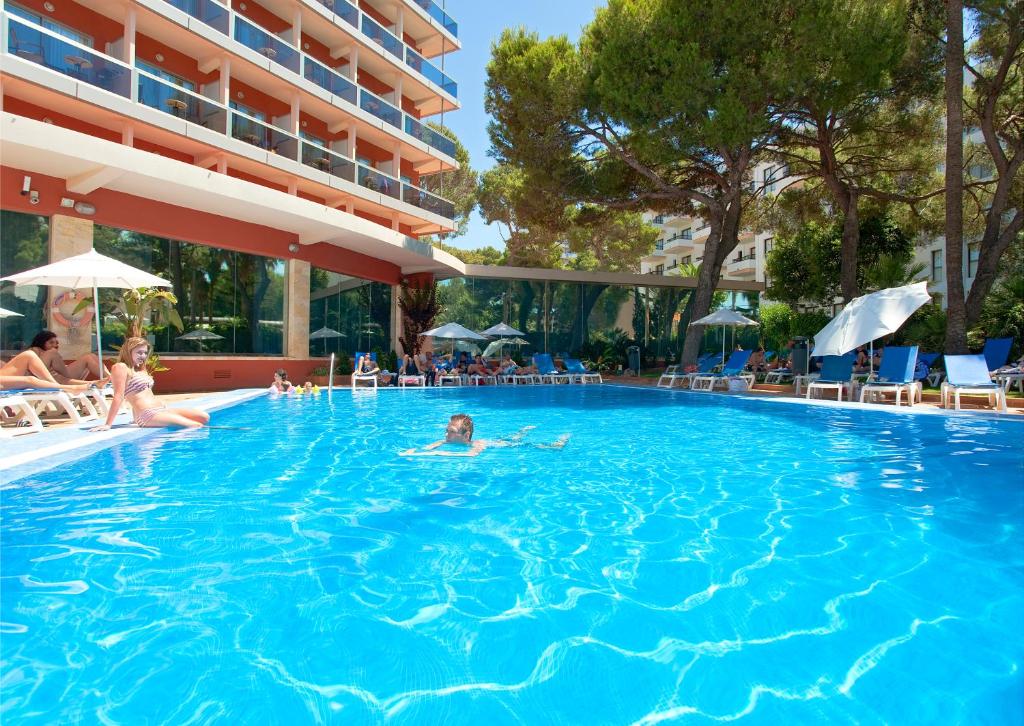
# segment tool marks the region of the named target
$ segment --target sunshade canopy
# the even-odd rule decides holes
[[[219,340],[225,338],[211,331],[199,328],[177,337],[178,340]]]
[[[94,250],[74,256],[34,269],[0,278],[5,281],[13,282],[17,285],[39,285],[56,286],[74,289],[94,288],[124,288],[129,289],[143,287],[171,287],[171,282],[99,253]]]
[[[8,317],[19,316],[19,317],[23,316],[22,314],[2,308],[0,308],[0,318],[4,318]]]
[[[344,333],[325,327],[323,327],[311,333],[309,337],[312,340],[332,338],[345,337]]]
[[[420,336],[427,336],[437,338],[464,340],[486,340],[485,336],[476,333],[457,323],[452,322],[431,330],[421,333]]]
[[[731,309],[721,309],[690,323],[690,325],[708,325],[743,326],[756,326],[758,323]]]
[[[896,288],[890,288],[856,298],[852,301],[814,337],[814,356],[843,355],[878,338],[895,332],[918,308],[931,301],[926,280],[918,283]]]
[[[504,323],[500,323],[480,332],[482,335],[489,336],[498,336],[502,337],[519,336],[524,336],[526,333],[515,329]]]

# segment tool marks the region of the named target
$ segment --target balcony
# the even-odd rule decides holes
[[[756,255],[751,254],[739,255],[726,262],[726,272],[731,275],[740,276],[746,276],[753,275],[756,271]]]
[[[403,41],[347,0],[315,0],[321,5],[327,8],[365,36],[383,49],[397,61],[404,64],[453,97],[457,99],[457,83],[407,45]],[[429,0],[414,0],[434,16],[429,6],[433,6],[435,10],[457,29],[457,25],[438,7]]]
[[[389,196],[450,219],[454,218],[454,205],[430,192],[339,155],[332,150],[298,137],[287,130],[224,106],[206,97],[173,84],[53,33],[3,12],[0,16],[6,25],[4,36],[7,54],[58,73],[70,79],[114,94],[131,102],[231,138],[239,140],[275,155],[288,159]]]
[[[440,152],[450,156],[454,155],[455,145],[451,140],[438,133],[424,127],[420,121],[353,82],[353,81],[281,40],[274,35],[243,17],[232,13],[212,0],[173,0],[169,3],[189,15],[226,34],[232,26],[231,16],[234,15],[232,37],[241,44],[342,99],[368,112],[392,126],[407,133]],[[352,7],[344,0],[334,2],[336,13]],[[369,18],[366,19],[397,42],[397,39]],[[350,13],[341,17],[358,20]]]
[[[454,37],[458,38],[458,28],[457,23],[448,16],[443,9],[431,0],[413,0],[413,2],[421,7],[448,32]]]

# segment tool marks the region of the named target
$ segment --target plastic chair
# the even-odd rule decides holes
[[[905,347],[887,346],[876,380],[866,382],[861,388],[859,400],[862,404],[867,396],[890,391],[894,391],[896,395],[895,403],[899,407],[901,399],[901,393],[906,390],[909,405],[913,407],[915,393],[920,401],[921,395],[921,384],[915,378],[918,356],[918,346],[909,346]]]
[[[956,410],[960,410],[960,393],[980,393],[988,396],[990,404],[1005,413],[1007,409],[1006,392],[1003,386],[991,380],[985,356],[980,354],[973,355],[945,355],[945,362],[947,377],[941,388],[942,408],[948,408],[949,396],[953,394]]]
[[[369,356],[370,360],[376,364],[376,353],[371,353],[355,352],[355,368],[351,377],[351,388],[354,389],[357,387],[357,382],[362,381],[371,382],[374,389],[378,388],[378,376],[377,372],[371,373],[358,373],[360,366],[361,359],[366,356]]]
[[[694,376],[691,385],[692,390],[702,390],[713,391],[718,382],[727,382],[731,378],[742,378],[748,381],[748,388],[753,382],[753,374],[743,372],[752,351],[745,350],[733,352],[719,374],[698,374]]]
[[[849,354],[844,356],[824,356],[819,378],[809,382],[806,395],[807,400],[812,398],[812,393],[816,390],[837,390],[838,401],[842,401],[843,391],[848,388],[851,392],[853,387],[852,376],[855,357]]]

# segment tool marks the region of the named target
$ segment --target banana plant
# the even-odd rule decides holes
[[[175,307],[178,298],[171,292],[155,288],[144,287],[126,290],[118,303],[114,313],[118,320],[126,326],[126,337],[139,337],[144,336],[147,323],[156,327],[171,325],[179,331],[183,330],[184,325]]]

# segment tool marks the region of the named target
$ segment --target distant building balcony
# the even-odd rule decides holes
[[[756,271],[756,255],[750,254],[745,255],[739,255],[729,260],[726,264],[726,272],[730,275],[740,277],[753,276]]]

